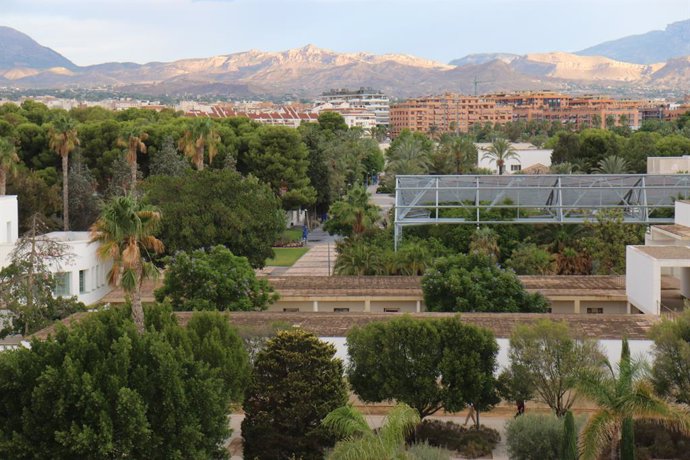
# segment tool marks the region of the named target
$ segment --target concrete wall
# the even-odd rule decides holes
[[[675,224],[686,226],[690,226],[690,203],[683,201],[677,200],[675,203]]]
[[[0,268],[7,266],[9,263],[9,255],[13,248],[18,236],[18,209],[17,196],[10,195],[0,196]]]
[[[79,240],[65,241],[72,256],[69,261],[58,267],[52,267],[51,271],[58,273],[69,273],[69,296],[76,296],[82,302],[89,305],[97,302],[108,293],[111,289],[107,282],[107,274],[112,266],[112,261],[101,261],[96,254],[98,245],[94,243],[89,243],[87,232],[78,232],[83,234]],[[80,275],[84,278],[83,290],[80,289]],[[64,232],[55,232],[59,234]]]
[[[690,171],[690,156],[686,155],[679,157],[647,157],[647,174],[675,174]]]
[[[380,313],[385,312],[386,309],[399,309],[400,312],[409,313],[413,313],[417,311],[417,301],[372,301],[370,306],[371,312]],[[426,311],[423,301],[420,301],[420,311]]]
[[[658,315],[660,312],[660,293],[661,287],[660,272],[660,268],[654,259],[647,256],[633,246],[627,246],[626,251],[626,292],[629,302],[644,313]]]
[[[574,301],[568,301],[552,301],[550,306],[551,310],[551,313],[556,314],[574,314]]]
[[[581,301],[581,314],[588,314],[587,308],[594,309],[599,308],[603,308],[603,314],[627,314],[627,302],[623,301]]]

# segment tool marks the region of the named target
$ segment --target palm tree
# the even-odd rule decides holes
[[[632,420],[641,419],[651,421],[686,435],[690,434],[690,412],[685,408],[671,403],[661,398],[654,393],[651,383],[642,376],[643,367],[641,363],[632,361],[627,351],[627,340],[624,340],[624,348],[617,372],[607,360],[603,369],[587,372],[581,376],[577,385],[578,393],[597,405],[598,409],[588,420],[580,435],[579,444],[581,460],[598,460],[605,449],[612,448],[612,458],[616,458],[621,434],[624,430],[630,432]],[[628,439],[620,445],[628,447],[622,449],[622,460],[634,459],[634,447]]]
[[[108,274],[108,281],[111,286],[121,285],[130,298],[133,319],[139,333],[144,332],[144,316],[141,301],[141,286],[144,279],[157,277],[158,270],[150,261],[150,255],[163,253],[164,244],[154,236],[160,224],[162,214],[156,208],[140,204],[133,195],[117,197],[105,205],[98,220],[91,226],[91,241],[100,243],[97,253],[102,260],[113,259],[113,265]]]
[[[477,150],[472,140],[466,137],[450,136],[444,136],[441,140],[438,148],[449,156],[453,165],[453,172],[456,174],[462,174],[470,170],[476,165],[477,155]]]
[[[387,174],[393,175],[416,174],[424,174],[428,172],[429,164],[428,154],[421,140],[414,137],[408,137],[393,151],[389,151],[390,155],[388,159],[388,165],[386,169]]]
[[[600,160],[597,167],[594,171],[599,174],[626,174],[630,172],[630,167],[628,162],[625,158],[615,155],[610,155]]]
[[[498,243],[498,235],[495,231],[488,227],[483,227],[478,229],[472,234],[469,249],[470,254],[474,254],[485,255],[491,258],[495,261],[498,260],[500,253],[500,249]]]
[[[424,245],[416,241],[404,244],[395,255],[395,259],[397,267],[397,272],[402,275],[409,276],[418,276],[423,275],[426,269],[432,263],[432,256]]]
[[[200,118],[193,120],[188,130],[187,129],[179,142],[179,148],[183,151],[186,156],[192,160],[198,170],[203,170],[204,166],[204,160],[206,148],[208,148],[209,165],[217,153],[217,147],[220,139],[214,128],[213,121],[209,118]]]
[[[6,195],[6,182],[8,174],[14,176],[17,172],[17,164],[20,160],[16,152],[15,145],[10,141],[4,138],[0,138],[0,195]]]
[[[60,155],[62,160],[63,186],[63,224],[65,232],[69,230],[69,188],[68,184],[69,166],[69,155],[80,143],[77,134],[77,125],[76,121],[66,115],[60,114],[54,121],[49,129],[49,148]]]
[[[499,175],[503,174],[505,167],[505,162],[510,159],[519,159],[519,156],[508,140],[503,138],[495,138],[482,157],[483,160],[488,160],[495,163],[499,171]]]
[[[357,185],[351,189],[343,199],[333,203],[329,210],[330,217],[324,225],[324,230],[334,233],[339,233],[345,236],[351,236],[358,237],[374,227],[381,218],[379,207],[369,202],[370,196],[366,189],[362,185]]]
[[[382,252],[379,248],[365,243],[360,240],[351,241],[348,239],[342,243],[338,243],[338,256],[334,268],[335,275],[349,276],[381,275],[386,273],[387,269]]]
[[[381,428],[375,431],[371,429],[362,414],[351,406],[340,407],[331,412],[323,419],[322,424],[342,440],[338,442],[330,453],[325,457],[329,460],[355,460],[411,458],[405,455],[405,442],[406,438],[420,422],[420,417],[417,411],[409,406],[401,403],[396,405],[387,415]]]
[[[126,159],[131,169],[131,180],[130,189],[133,193],[136,187],[137,175],[137,153],[140,152],[145,154],[147,151],[147,147],[144,141],[148,139],[148,134],[139,128],[133,128],[126,134],[126,138],[119,138],[117,141],[118,146],[126,148]]]

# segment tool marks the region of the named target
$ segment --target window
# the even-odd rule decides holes
[[[587,308],[587,314],[603,314],[603,308],[599,307],[600,308]]]
[[[286,307],[288,308],[283,308],[283,312],[299,312],[299,308],[293,307]]]
[[[55,284],[54,288],[53,293],[56,297],[65,296],[67,297],[71,295],[70,288],[70,273],[66,272],[60,272],[55,274]]]
[[[511,171],[521,171],[521,165],[519,164],[515,165],[511,165]]]
[[[398,308],[383,308],[384,312],[389,313],[395,313],[400,312],[400,309]]]
[[[80,294],[82,294],[86,293],[86,278],[87,270],[80,270],[79,273],[79,290]]]
[[[334,312],[339,313],[345,313],[350,311],[350,309],[349,308],[345,308],[341,307],[342,308],[334,308]]]

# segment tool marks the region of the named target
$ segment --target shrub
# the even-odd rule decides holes
[[[675,432],[672,432],[657,424],[641,420],[634,423],[635,442],[638,460],[645,460],[653,458],[671,458],[681,460],[690,460],[690,438]]]
[[[563,436],[563,420],[552,415],[526,414],[506,422],[506,439],[510,458],[514,460],[559,460]]]
[[[464,457],[471,458],[476,458],[486,456],[490,454],[500,440],[500,436],[497,431],[486,427],[482,425],[479,429],[468,429],[451,421],[445,422],[438,420],[427,420],[418,426],[415,436],[416,442],[425,442],[432,446],[440,447],[461,453]]]
[[[433,446],[428,443],[417,443],[408,447],[407,452],[407,457],[411,459],[428,460],[450,460],[451,456],[451,452]]]

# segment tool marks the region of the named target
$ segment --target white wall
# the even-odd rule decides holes
[[[0,268],[6,267],[9,263],[9,255],[13,248],[18,236],[18,208],[17,197],[13,195],[0,196]]]
[[[677,200],[675,203],[675,216],[674,220],[675,224],[686,226],[690,226],[690,203],[684,201]]]
[[[548,149],[517,149],[516,151],[518,158],[516,159],[510,159],[506,161],[504,174],[511,174],[511,165],[520,165],[521,169],[525,169],[536,164],[541,164],[548,167],[551,167],[551,156],[552,150]],[[481,144],[477,146],[478,148],[478,167],[490,169],[497,173],[498,173],[498,169],[495,163],[487,159],[482,159],[489,144]]]
[[[686,155],[679,157],[647,157],[647,173],[650,174],[678,174],[677,173],[690,171],[690,156]]]
[[[656,315],[660,315],[661,278],[660,267],[657,261],[643,253],[634,246],[626,246],[626,292],[629,302],[644,313]]]

